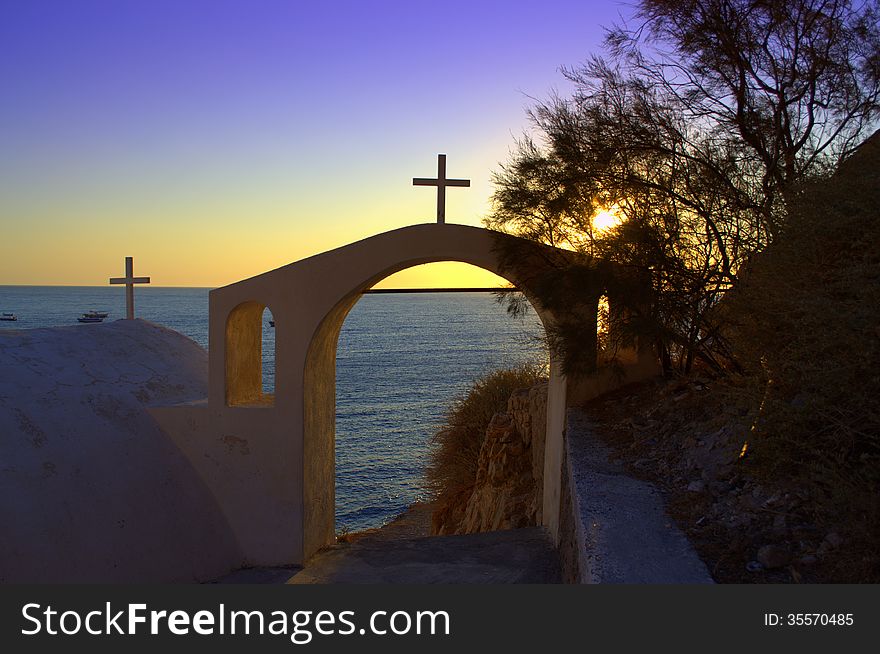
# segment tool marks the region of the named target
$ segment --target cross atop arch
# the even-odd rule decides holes
[[[413,185],[418,186],[437,186],[437,222],[441,224],[445,223],[445,191],[447,186],[460,187],[470,187],[470,180],[464,179],[446,179],[446,154],[438,154],[438,173],[437,178],[413,178]]]

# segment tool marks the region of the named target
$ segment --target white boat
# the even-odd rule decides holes
[[[100,316],[89,313],[84,313],[81,317],[77,318],[78,322],[83,323],[99,323],[103,322],[104,318]]]
[[[83,314],[83,316],[91,317],[96,318],[100,318],[102,319],[108,317],[109,313],[104,311],[91,310]]]
[[[0,315],[0,321],[17,321],[17,318],[14,313],[4,312]]]

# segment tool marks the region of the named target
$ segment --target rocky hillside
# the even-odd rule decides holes
[[[510,396],[506,411],[493,415],[478,455],[476,479],[475,484],[461,490],[453,499],[440,505],[433,515],[432,530],[434,534],[465,534],[540,525],[542,508],[540,490],[543,486],[544,447],[546,419],[547,383],[540,383],[530,388],[517,391]]]

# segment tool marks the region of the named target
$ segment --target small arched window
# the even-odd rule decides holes
[[[264,340],[264,331],[271,328],[264,320],[265,305],[258,302],[244,302],[235,307],[230,313],[226,321],[225,338],[225,360],[226,402],[227,406],[272,406],[274,402],[274,395],[265,391],[264,380]],[[269,348],[272,364],[272,387],[274,390],[274,337]]]

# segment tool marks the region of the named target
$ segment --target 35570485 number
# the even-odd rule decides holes
[[[854,623],[854,614],[850,613],[789,613],[785,614],[771,613],[764,613],[764,622],[765,626],[852,626]]]

